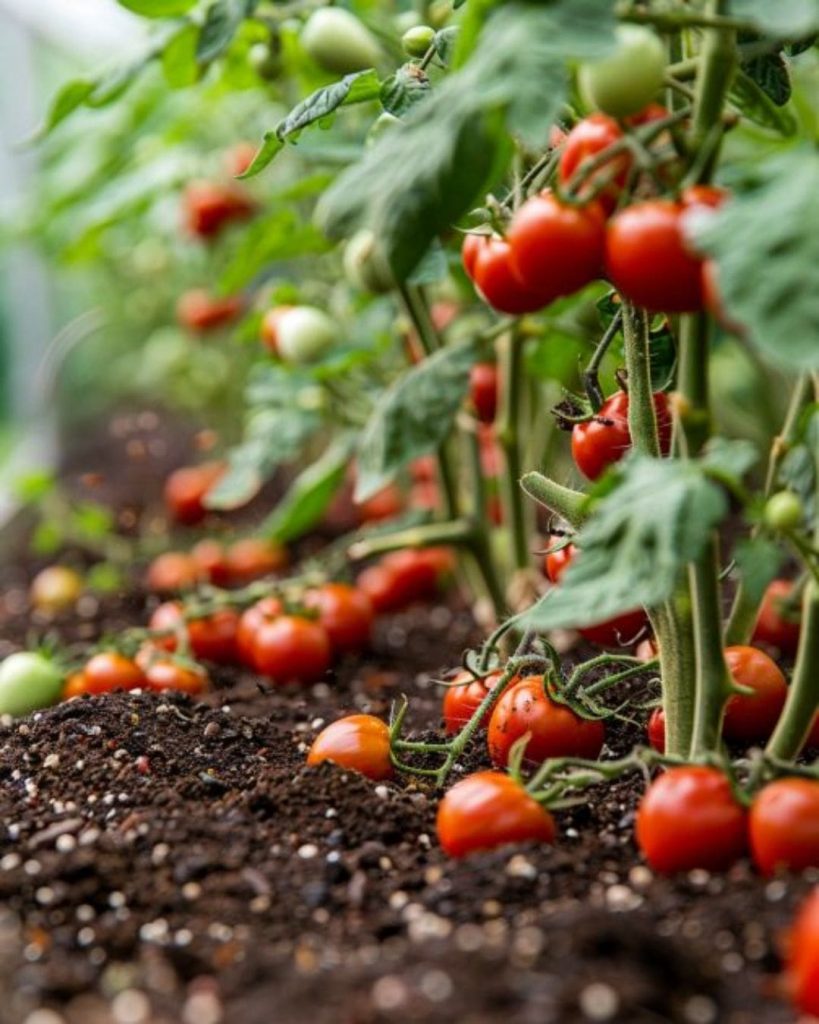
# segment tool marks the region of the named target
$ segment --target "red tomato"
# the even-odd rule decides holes
[[[224,162],[227,173],[234,177],[242,175],[250,166],[257,152],[257,147],[249,141],[241,141],[228,148],[224,155]]]
[[[400,606],[399,595],[396,586],[396,575],[393,571],[381,564],[375,564],[363,570],[357,578],[357,585],[370,599],[376,613],[383,613],[397,610]]]
[[[553,843],[556,833],[555,823],[549,811],[532,798],[521,785],[508,775],[493,771],[482,771],[469,776],[454,785],[443,797],[438,808],[436,828],[441,848],[451,857],[462,857],[475,851],[490,849],[512,843],[535,841]]]
[[[683,218],[687,208],[682,203],[664,199],[653,199],[636,203],[617,213],[609,223],[606,237],[605,258],[607,276],[623,296],[653,312],[697,312],[703,308],[701,273],[701,260],[687,248],[683,232]]]
[[[237,296],[217,297],[211,295],[206,289],[193,289],[182,294],[177,303],[176,312],[178,324],[187,330],[195,332],[205,332],[219,328],[235,320],[242,311],[241,299]]]
[[[503,675],[503,671],[497,670],[480,679],[475,678],[470,671],[462,671],[448,683],[443,702],[443,716],[447,735],[453,735],[459,732],[470,720],[487,695],[498,683]],[[487,729],[491,715],[491,711],[485,714],[480,724],[480,728]],[[515,685],[515,680],[511,680],[510,686]]]
[[[558,124],[555,124],[550,127],[549,134],[549,146],[551,149],[555,149],[563,145],[567,138],[567,133],[565,129]]]
[[[358,714],[340,719],[324,728],[315,739],[308,755],[307,764],[314,765],[330,760],[341,767],[354,770],[375,781],[389,779],[393,774],[393,767],[390,758],[390,737],[388,725],[372,715]]]
[[[209,682],[207,674],[203,669],[182,664],[169,657],[165,656],[151,659],[145,668],[145,679],[148,689],[159,691],[173,690],[194,695],[198,694],[205,690]]]
[[[540,306],[545,305],[560,296],[571,294],[601,276],[605,241],[605,222],[602,208],[594,202],[582,207],[564,206],[548,191],[526,201],[515,214],[507,234],[511,255],[512,270],[527,289],[540,296]]]
[[[146,578],[147,585],[150,590],[157,593],[167,593],[176,592],[192,588],[199,582],[203,574],[199,564],[194,557],[183,552],[170,551],[157,556],[149,565]]]
[[[317,610],[319,621],[328,635],[334,651],[338,653],[355,652],[366,649],[370,645],[374,612],[373,605],[369,596],[359,588],[342,583],[328,583],[305,594],[304,603],[306,607]]]
[[[726,703],[722,732],[726,739],[748,743],[767,740],[773,731],[786,700],[788,690],[785,676],[773,660],[762,651],[750,646],[733,646],[725,649],[726,663],[735,683],[753,690],[753,695],[734,694]]]
[[[225,549],[221,543],[215,540],[205,539],[194,546],[191,551],[191,556],[195,561],[201,576],[217,586],[223,587],[229,584],[230,578]]]
[[[193,525],[199,522],[206,516],[207,512],[203,502],[208,493],[225,472],[226,466],[221,462],[212,461],[193,466],[183,467],[171,473],[166,479],[164,489],[164,497],[168,515],[176,522],[187,525]]]
[[[800,632],[801,610],[798,605],[792,612],[789,606],[789,600],[794,584],[790,581],[778,579],[771,582],[765,593],[754,629],[752,641],[768,644],[787,654],[794,654],[798,647]]]
[[[253,646],[254,660],[258,671],[280,684],[291,682],[309,683],[320,679],[331,666],[331,646],[327,633],[321,624],[306,618],[292,615],[282,615],[272,620],[262,623],[258,628]]]
[[[183,197],[183,208],[186,227],[191,234],[199,238],[210,239],[218,235],[225,226],[231,222],[248,218],[254,211],[255,205],[243,190],[237,186],[204,181],[191,182],[186,188]]]
[[[166,602],[155,610],[149,622],[149,628],[158,631],[176,631],[187,628],[188,639],[192,653],[198,659],[212,661],[219,663],[230,663],[236,659],[236,637],[239,617],[235,610],[227,608],[216,611],[208,616],[186,622],[182,608],[177,602]],[[155,643],[166,650],[172,651],[177,649],[177,639],[174,634],[166,637],[154,639]]]
[[[395,484],[389,484],[371,497],[357,505],[361,523],[379,522],[393,518],[399,515],[404,510],[404,500],[400,488]]]
[[[812,1016],[819,1016],[819,887],[810,894],[800,908],[789,937],[789,954],[787,960],[787,978],[793,1001],[800,1010]]]
[[[754,862],[763,875],[771,875],[779,868],[786,868],[791,871],[801,871],[810,867],[819,867],[819,782],[810,779],[793,777],[780,779],[765,786],[757,795],[751,807],[749,819],[750,846]]]
[[[568,134],[558,167],[558,179],[566,187],[585,160],[595,157],[621,139],[623,134],[615,119],[599,112],[581,120]],[[581,198],[590,194],[605,181],[611,181],[596,198],[608,215],[613,211],[627,182],[632,160],[627,150],[614,155],[586,178],[578,194]]]
[[[628,423],[629,397],[625,391],[618,391],[607,399],[592,419],[574,425],[572,432],[572,455],[577,466],[588,479],[595,480],[612,464],[622,459],[631,447],[631,438]],[[670,450],[672,429],[672,421],[667,395],[663,392],[655,392],[653,396],[661,453],[666,456]]]
[[[270,621],[281,615],[284,610],[284,606],[278,598],[272,595],[264,598],[247,608],[240,617],[237,629],[236,644],[239,660],[245,665],[251,668],[256,669],[254,649],[256,634],[261,625],[266,621]]]
[[[390,553],[384,556],[380,563],[394,573],[394,583],[400,606],[406,606],[414,601],[433,598],[438,594],[440,577],[446,572],[446,566],[451,564],[441,549],[407,549]]]
[[[97,694],[118,690],[129,690],[142,687],[145,683],[143,672],[135,662],[116,652],[108,651],[93,655],[86,664],[82,672],[85,682],[85,692]]]
[[[641,111],[636,114],[630,115],[624,119],[627,124],[635,127],[655,121],[664,119],[669,113],[666,107],[657,102],[652,102]]]
[[[657,706],[652,713],[648,721],[647,728],[647,735],[650,746],[661,753],[665,753],[665,717],[663,709]]]
[[[463,266],[466,273],[470,279],[474,279],[475,265],[480,247],[485,236],[474,234],[466,234],[463,240],[461,253]]]
[[[650,867],[657,872],[668,874],[695,869],[715,871],[726,870],[745,853],[747,842],[746,811],[736,800],[726,776],[715,768],[699,766],[671,768],[654,780],[641,800],[636,817],[636,836],[638,844]]]
[[[576,555],[577,549],[575,545],[570,543],[556,551],[551,552],[545,555],[544,560],[544,570],[546,575],[550,582],[557,584],[565,570]],[[556,543],[560,538],[555,538],[551,538]]]
[[[479,239],[479,247],[475,258],[473,281],[482,298],[495,309],[511,315],[517,315],[534,312],[544,307],[555,296],[530,289],[523,285],[512,267],[511,256],[511,247],[507,241],[499,237],[485,238]]]
[[[267,311],[262,317],[260,333],[262,344],[273,356],[279,356],[278,343],[278,334],[282,316],[294,307],[284,305],[275,307]]]
[[[470,375],[470,400],[478,419],[485,423],[492,423],[495,418],[498,404],[499,382],[499,376],[497,366],[493,363],[478,363],[471,368]]]
[[[236,585],[243,585],[256,579],[279,572],[288,565],[288,556],[286,548],[277,542],[259,538],[249,537],[235,542],[227,549],[226,559],[228,574],[231,582]]]
[[[540,763],[551,757],[571,756],[593,759],[599,756],[605,737],[605,728],[603,722],[582,719],[569,708],[552,701],[546,693],[542,676],[526,678],[505,690],[493,708],[488,727],[488,750],[493,763],[499,767],[507,766],[511,746],[527,732],[531,734],[525,753],[525,760],[531,763]]]
[[[708,209],[717,209],[727,200],[729,193],[721,187],[703,184],[697,184],[685,188],[681,194],[681,201],[688,211],[700,207]]]

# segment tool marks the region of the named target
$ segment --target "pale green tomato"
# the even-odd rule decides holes
[[[789,491],[780,491],[769,498],[765,506],[763,515],[765,523],[772,531],[785,531],[794,529],[800,526],[804,520],[805,511],[802,501],[796,493]]]
[[[405,51],[409,56],[416,57],[423,57],[427,52],[435,39],[436,32],[431,26],[425,25],[420,25],[408,29],[402,36],[402,45]]]
[[[339,332],[336,324],[326,313],[313,307],[305,306],[295,306],[283,313],[279,321],[277,336],[277,351],[283,361],[299,365],[312,363],[320,359],[331,350],[338,340]]]
[[[652,101],[662,86],[666,63],[666,53],[662,42],[650,29],[635,25],[621,25],[616,29],[617,47],[611,55],[598,61],[581,65],[578,75],[580,91],[587,105],[615,117],[625,117],[639,112]]]
[[[335,74],[345,74],[372,67],[381,60],[381,52],[377,40],[362,22],[347,10],[335,7],[324,7],[314,12],[304,25],[300,38],[302,45],[311,58],[325,70]]]
[[[362,229],[351,238],[345,247],[343,259],[344,270],[348,280],[354,287],[376,294],[381,294],[391,290],[396,285],[388,261],[373,232],[367,229]]]
[[[32,652],[21,652],[10,655],[0,665],[0,714],[20,716],[51,705],[59,699],[63,685],[64,675],[55,664],[43,655]]]

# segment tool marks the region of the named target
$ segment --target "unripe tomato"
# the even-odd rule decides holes
[[[227,586],[230,581],[230,577],[225,548],[220,542],[210,539],[206,539],[197,543],[191,550],[191,557],[196,564],[199,576],[217,586],[222,587]]]
[[[614,119],[602,114],[593,114],[579,122],[566,137],[558,168],[558,177],[561,184],[567,186],[584,161],[597,156],[622,138],[622,130]],[[581,198],[593,193],[605,182],[610,182],[598,194],[596,198],[607,214],[611,214],[616,206],[620,195],[626,185],[632,162],[630,154],[626,151],[614,155],[586,177],[578,193]]]
[[[176,522],[187,525],[193,525],[201,521],[208,514],[203,502],[208,493],[223,475],[226,468],[225,463],[212,461],[195,466],[183,467],[171,473],[166,480],[164,488],[165,505],[170,518]]]
[[[546,191],[524,202],[516,213],[506,235],[511,252],[511,268],[523,285],[541,298],[541,306],[558,297],[571,294],[601,276],[605,243],[605,221],[602,208],[595,202],[582,207],[562,205],[550,192]]]
[[[368,778],[377,781],[392,778],[393,768],[390,758],[390,734],[388,725],[372,715],[358,714],[339,719],[322,730],[312,744],[307,761],[308,765],[316,765],[328,760],[344,768],[356,771]]]
[[[555,703],[547,695],[542,676],[525,678],[504,691],[493,708],[488,727],[488,748],[493,764],[502,768],[508,764],[509,752],[514,743],[527,733],[531,734],[525,753],[525,761],[540,764],[550,757],[572,756],[593,759],[598,757],[606,737],[603,721],[582,719],[566,706]]]
[[[249,537],[237,541],[230,545],[226,554],[226,561],[229,578],[234,585],[243,585],[261,577],[281,572],[287,565],[289,560],[286,548],[277,542],[258,537]]]
[[[224,163],[228,174],[234,177],[244,174],[253,162],[257,151],[257,146],[248,141],[240,141],[226,150],[224,156]]]
[[[446,733],[452,735],[458,733],[470,720],[487,695],[498,683],[504,674],[502,670],[495,671],[482,678],[477,678],[470,672],[464,670],[448,683],[443,702],[443,715]],[[491,710],[484,715],[479,727],[483,729],[487,729],[491,715]],[[515,685],[514,679],[509,685]]]
[[[352,286],[375,294],[382,294],[394,289],[396,282],[387,258],[374,233],[368,229],[362,229],[349,240],[344,250],[343,263],[346,276]]]
[[[412,57],[423,57],[435,41],[435,29],[427,25],[418,25],[409,28],[402,36],[401,42],[406,53]]]
[[[271,39],[271,43],[260,42],[251,46],[248,52],[248,61],[260,78],[266,81],[272,81],[279,77],[283,68],[277,40],[275,44]]]
[[[810,779],[793,777],[779,779],[765,786],[757,795],[751,807],[749,819],[750,846],[754,862],[762,874],[771,875],[779,868],[797,871],[819,866],[819,782]]]
[[[29,599],[34,609],[45,614],[54,615],[72,608],[83,593],[84,585],[82,577],[74,570],[66,566],[54,565],[41,570],[34,578],[29,589]]]
[[[321,624],[306,618],[290,615],[283,615],[263,623],[258,628],[253,646],[254,659],[257,670],[279,684],[293,682],[310,683],[322,678],[331,665],[331,647],[329,637]]]
[[[277,352],[281,359],[292,364],[301,365],[312,363],[322,359],[334,346],[338,340],[339,332],[336,324],[327,314],[320,310],[309,306],[296,306],[289,309],[280,316],[277,326],[276,341]]]
[[[60,697],[63,686],[64,675],[57,665],[43,654],[25,651],[13,653],[4,659],[0,665],[0,714],[6,714],[17,717],[50,705],[56,702]]]
[[[451,857],[462,857],[475,851],[491,849],[513,843],[533,841],[553,843],[556,833],[555,823],[549,811],[531,797],[519,783],[506,774],[493,771],[483,771],[468,776],[457,783],[444,795],[438,807],[436,830],[441,847]]]
[[[148,689],[156,691],[176,691],[194,695],[201,693],[207,688],[209,681],[208,676],[204,669],[183,664],[164,654],[148,660],[144,668],[145,682]]]
[[[235,320],[241,312],[242,306],[241,299],[237,296],[215,297],[204,289],[192,289],[183,293],[178,300],[176,308],[177,321],[184,329],[194,332],[205,332],[217,329]]]
[[[495,363],[488,362],[475,364],[470,371],[470,386],[469,397],[478,419],[485,423],[492,423],[495,418],[498,404],[499,384],[499,376],[498,369]]]
[[[374,615],[373,602],[362,589],[342,583],[327,583],[305,594],[304,601],[305,607],[318,611],[318,620],[326,632],[334,651],[338,653],[356,652],[366,649],[370,645]]]
[[[657,707],[653,711],[648,721],[647,728],[647,735],[650,746],[660,753],[665,753],[665,716],[662,707]]]
[[[623,458],[631,447],[631,437],[628,424],[629,398],[627,392],[619,391],[606,400],[597,413],[588,421],[575,424],[572,431],[572,455],[579,470],[590,480],[596,480],[609,466]],[[666,455],[670,452],[672,429],[672,420],[667,395],[663,392],[655,392],[653,397],[661,454]]]
[[[377,41],[367,27],[354,15],[345,9],[337,7],[322,7],[312,13],[302,29],[300,37],[301,44],[312,59],[326,71],[338,75],[343,75],[375,66],[381,60],[381,52]]]
[[[653,781],[640,802],[636,819],[636,838],[641,851],[652,869],[664,874],[700,869],[715,871],[726,870],[745,853],[747,842],[746,812],[736,799],[724,774],[715,768],[700,766],[670,768]]]
[[[518,315],[539,310],[551,301],[552,294],[542,294],[526,287],[512,268],[511,247],[507,241],[497,236],[491,238],[483,236],[478,239],[477,250],[472,263],[474,283],[482,298],[496,310],[512,315]]]
[[[666,65],[666,53],[662,42],[656,34],[646,27],[627,24],[616,27],[616,47],[613,53],[599,60],[582,64],[578,73],[579,86],[584,99],[590,107],[597,108],[615,117],[621,118],[637,113],[649,104],[663,84]]]
[[[787,685],[785,677],[774,661],[762,651],[750,646],[732,646],[725,649],[726,663],[735,683],[754,691],[752,695],[733,694],[726,703],[722,731],[726,739],[747,743],[768,740],[778,720],[787,696]]]
[[[789,937],[786,976],[793,1001],[799,1010],[814,1017],[819,1015],[819,887],[804,901],[798,913]]]
[[[84,667],[83,671],[87,693],[99,694],[117,690],[130,690],[145,686],[145,678],[143,672],[135,662],[121,654],[113,651],[99,653],[91,657]]]
[[[237,628],[236,641],[237,653],[240,661],[248,667],[256,669],[254,648],[256,635],[259,628],[264,622],[273,620],[284,612],[284,606],[280,599],[271,594],[250,606],[241,614]]]
[[[279,356],[278,342],[279,333],[279,327],[282,317],[295,307],[285,305],[275,307],[269,310],[263,315],[260,332],[262,344],[273,356]]]
[[[767,644],[778,649],[785,654],[794,654],[798,648],[801,624],[801,610],[798,604],[791,610],[790,599],[794,584],[790,580],[773,580],[766,589],[752,637],[753,641]]]
[[[790,491],[780,491],[769,498],[765,506],[763,516],[765,525],[773,531],[786,531],[795,529],[801,525],[804,520],[805,511],[803,503],[798,495]]]
[[[185,223],[189,232],[199,238],[210,239],[218,235],[227,224],[235,221],[247,219],[255,211],[255,204],[239,186],[203,181],[197,181],[187,184],[183,197],[183,208]]]
[[[172,551],[163,553],[155,558],[148,567],[146,582],[149,589],[156,593],[171,593],[189,589],[195,586],[202,577],[202,571],[198,562],[193,556],[183,552]]]

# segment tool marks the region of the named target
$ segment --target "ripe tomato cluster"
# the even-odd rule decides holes
[[[247,537],[225,545],[213,539],[202,540],[188,552],[170,551],[157,556],[149,565],[146,581],[149,589],[157,593],[177,593],[191,588],[202,582],[208,582],[220,587],[232,587],[243,586],[259,578],[280,573],[288,566],[289,558],[286,548],[276,542],[261,538]]]

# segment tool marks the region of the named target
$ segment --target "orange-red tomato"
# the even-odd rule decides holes
[[[65,682],[62,694],[62,699],[67,700],[89,692],[87,685],[87,681],[84,672],[78,671],[69,675]]]
[[[147,661],[144,671],[147,688],[156,691],[172,690],[195,695],[205,690],[209,682],[207,673],[201,667],[194,668],[188,665],[184,665],[165,655],[151,658]]]
[[[306,593],[304,599],[305,607],[318,611],[318,620],[325,630],[336,653],[354,652],[366,649],[370,644],[374,614],[373,604],[368,595],[359,588],[342,583],[328,583]]]
[[[792,777],[779,779],[765,786],[757,795],[751,807],[749,819],[750,846],[754,862],[762,874],[771,875],[778,868],[800,871],[810,867],[819,867],[819,782],[805,778]]]
[[[468,776],[453,786],[443,797],[438,808],[436,828],[441,848],[451,857],[462,857],[475,851],[495,848],[506,844],[531,841],[552,843],[556,834],[555,823],[549,811],[531,797],[519,783],[506,774],[493,771],[483,771]]]
[[[496,310],[512,315],[534,312],[544,307],[555,297],[551,291],[547,293],[544,289],[534,290],[523,284],[518,273],[513,268],[511,247],[508,241],[498,236],[479,238],[473,266],[473,282],[481,297]]]
[[[193,181],[186,186],[183,197],[183,211],[185,224],[190,234],[203,239],[211,239],[220,233],[225,226],[232,222],[246,219],[255,211],[255,205],[244,190],[233,184],[228,185],[209,181]]]
[[[745,853],[747,844],[747,816],[744,808],[736,801],[727,777],[715,768],[700,766],[670,768],[651,783],[639,806],[636,821],[636,836],[638,844],[649,865],[657,872],[668,874],[695,869],[718,871],[727,869]]]
[[[594,417],[573,427],[571,444],[574,461],[582,473],[590,480],[596,480],[611,465],[623,458],[631,448],[631,437],[628,423],[629,401],[627,392],[618,391],[606,400]],[[667,395],[663,392],[656,392],[653,396],[661,453],[666,456],[670,450],[672,429],[672,421]]]
[[[256,634],[259,628],[264,622],[272,620],[281,615],[284,610],[283,604],[279,598],[270,595],[250,606],[240,615],[236,638],[237,653],[241,662],[251,668],[256,669],[254,647]]]
[[[294,307],[287,305],[281,305],[273,308],[267,311],[263,316],[261,324],[261,340],[263,345],[273,356],[279,356],[278,343],[278,337],[281,320],[284,314]]]
[[[144,686],[145,679],[142,671],[134,661],[114,651],[105,651],[92,656],[83,668],[83,674],[85,681],[85,692],[97,694],[118,690],[130,690]]]
[[[463,239],[461,252],[462,264],[467,275],[470,279],[474,279],[475,265],[478,253],[482,243],[483,236],[479,234],[466,234]]]
[[[511,748],[516,741],[526,734],[530,734],[525,753],[525,760],[531,763],[540,763],[551,757],[569,756],[593,759],[598,757],[606,737],[603,721],[582,719],[569,708],[554,702],[547,696],[542,676],[526,677],[503,692],[493,709],[488,726],[488,750],[493,763],[500,768],[507,765]]]
[[[177,321],[182,328],[194,332],[207,332],[226,325],[235,320],[242,311],[242,299],[237,296],[218,297],[213,295],[205,289],[193,289],[185,292],[179,298],[176,308]]]
[[[396,517],[404,510],[404,500],[400,489],[394,484],[389,484],[371,497],[357,504],[359,518],[362,523],[379,522]]]
[[[189,589],[196,585],[203,575],[200,565],[196,559],[184,552],[170,551],[157,556],[151,563],[147,572],[146,582],[149,589],[157,593],[170,593]]]
[[[307,618],[291,615],[282,615],[272,620],[262,623],[257,630],[253,647],[254,659],[257,670],[280,684],[291,682],[309,683],[320,679],[331,666],[331,647],[329,637],[321,624]]]
[[[502,670],[495,671],[482,678],[476,678],[471,672],[464,670],[457,675],[448,683],[443,702],[443,716],[447,735],[455,735],[468,722],[488,694],[498,683],[504,674]],[[479,728],[487,729],[491,716],[491,710],[483,716]],[[509,685],[515,685],[514,678]]]
[[[372,715],[358,714],[339,719],[322,730],[312,744],[307,761],[308,765],[316,765],[325,761],[331,761],[341,767],[353,770],[377,782],[393,776],[393,768],[390,758],[390,733],[386,723]]]
[[[566,186],[584,162],[597,156],[620,140],[623,134],[616,120],[604,114],[597,113],[585,118],[572,128],[566,137],[558,168],[559,183]],[[588,175],[578,193],[581,198],[590,194],[608,182],[596,198],[607,214],[612,213],[627,181],[632,162],[629,151],[622,151],[613,155],[597,169]]]
[[[723,735],[730,740],[745,742],[765,741],[770,737],[782,710],[787,696],[787,683],[784,675],[774,661],[762,651],[750,646],[732,646],[725,649],[726,663],[735,683],[753,690],[753,695],[734,694],[726,703],[723,725]]]
[[[191,551],[191,555],[197,566],[202,577],[217,586],[223,587],[228,585],[230,581],[230,575],[224,546],[218,541],[210,539],[205,539],[196,544]]]
[[[786,977],[793,1001],[799,1010],[812,1016],[819,1016],[819,888],[816,888],[804,901],[797,915],[789,937]]]
[[[369,596],[377,613],[399,610],[418,600],[429,599],[437,595],[441,584],[454,568],[454,559],[450,550],[443,548],[409,549],[393,552],[385,556],[379,563],[364,570],[358,578],[357,586]]]
[[[150,629],[160,631],[176,631],[186,628],[191,651],[196,658],[221,663],[231,663],[236,658],[236,638],[239,617],[237,612],[230,608],[220,609],[205,617],[186,622],[181,606],[175,602],[165,602],[154,611],[149,624]],[[172,635],[152,641],[169,652],[177,648],[177,637]]]
[[[357,587],[368,596],[376,613],[383,613],[397,610],[399,606],[396,600],[395,575],[389,568],[381,564],[375,564],[363,570],[357,578]]]
[[[172,520],[187,525],[193,525],[201,521],[206,516],[207,511],[203,503],[208,493],[225,472],[226,466],[221,462],[211,461],[195,466],[183,467],[171,473],[166,480],[164,488],[164,495],[167,511]]]
[[[724,330],[741,337],[747,333],[747,328],[737,320],[731,318],[725,308],[719,286],[719,269],[717,263],[712,260],[704,260],[702,267],[702,286],[704,306]]]
[[[499,375],[496,363],[487,362],[475,364],[470,371],[470,386],[469,397],[478,419],[485,423],[492,423],[495,419],[498,404],[499,384]]]
[[[649,743],[654,749],[661,753],[665,752],[665,716],[662,707],[658,707],[653,710],[647,724],[647,735]]]
[[[230,545],[226,553],[226,561],[229,578],[233,584],[242,585],[264,576],[280,572],[288,563],[287,549],[279,543],[261,538],[248,537],[237,541]]]
[[[559,549],[545,555],[544,560],[544,570],[547,577],[550,582],[557,584],[566,569],[573,559],[577,551],[576,545],[570,543]],[[551,540],[556,543],[560,538],[553,537]]]
[[[754,642],[761,642],[776,648],[787,654],[794,654],[797,650],[800,633],[801,609],[797,606],[792,613],[788,605],[794,584],[790,581],[779,579],[773,581],[766,590],[755,626],[752,638]]]

